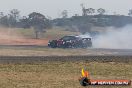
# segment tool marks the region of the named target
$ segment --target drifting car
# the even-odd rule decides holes
[[[65,36],[57,40],[53,40],[48,42],[48,46],[52,48],[83,48],[92,47],[92,38],[90,37],[84,37],[80,36],[68,35],[70,36]]]

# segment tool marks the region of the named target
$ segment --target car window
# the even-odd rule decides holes
[[[73,36],[66,36],[60,39],[63,40],[75,40],[77,38]]]

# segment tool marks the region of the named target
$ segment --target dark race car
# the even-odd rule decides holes
[[[62,39],[49,41],[48,46],[52,48],[83,48],[92,47],[92,41],[90,37],[86,37],[76,36],[63,36],[65,37],[60,38]]]

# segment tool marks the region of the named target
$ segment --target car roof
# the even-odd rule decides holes
[[[67,36],[68,37],[69,36],[70,37],[83,38],[93,38],[88,35],[67,35],[63,37],[65,37]]]
[[[78,37],[83,38],[93,38],[88,35],[78,35]]]

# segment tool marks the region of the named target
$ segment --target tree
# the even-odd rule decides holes
[[[15,20],[18,20],[20,11],[16,9],[12,9],[10,12],[10,14],[13,18],[14,17]]]
[[[79,16],[79,14],[74,14],[75,17]]]
[[[0,24],[3,26],[9,27],[9,22],[8,24],[9,19],[8,21],[8,16],[4,16],[0,18]]]
[[[8,17],[3,15],[5,14],[2,12],[0,12],[0,25],[5,26],[7,27],[8,25]]]
[[[82,8],[82,13],[83,11],[82,16],[86,16],[87,15],[86,10],[84,6],[84,4],[80,4],[80,5]]]
[[[132,9],[130,9],[128,15],[131,16],[132,16]]]
[[[87,8],[89,9],[86,9],[86,13],[92,15],[94,12],[95,14],[95,9],[91,8]]]
[[[95,9],[91,8],[86,9],[84,6],[84,4],[81,4],[83,14],[81,15],[86,16],[89,14],[92,15],[94,12],[95,14]]]
[[[101,8],[100,8],[98,10],[97,8],[97,12],[100,14],[98,15],[102,15],[106,12],[105,9]]]
[[[25,29],[26,28],[30,28],[30,26],[29,19],[25,16],[23,16],[20,20],[19,25],[16,25]]]
[[[61,16],[62,14],[62,18],[67,18],[68,16],[68,12],[69,11],[65,10],[63,12],[62,10]]]
[[[19,18],[19,15],[20,11],[16,9],[12,9],[8,15],[8,23],[10,27],[15,27],[17,22],[18,22]]]
[[[4,13],[2,12],[0,12],[0,18],[4,17]]]
[[[36,38],[39,38],[39,34],[43,32],[43,33],[46,32],[46,28],[50,28],[48,27],[51,26],[49,21],[43,14],[35,12],[30,13],[28,16],[29,16],[28,20],[29,18],[30,26],[32,26],[34,28],[36,36]]]

